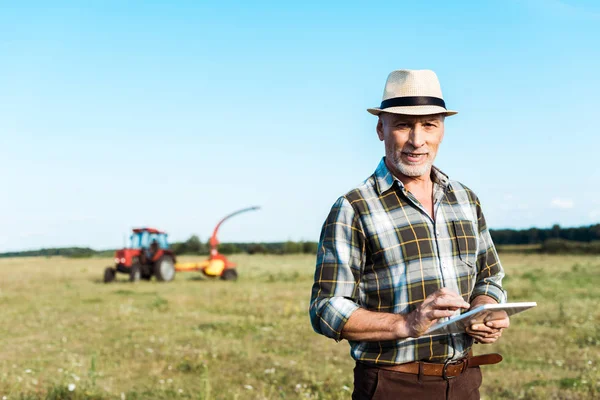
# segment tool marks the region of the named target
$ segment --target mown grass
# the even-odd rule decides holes
[[[239,264],[240,279],[236,282],[203,279],[198,273],[178,274],[175,281],[167,284],[152,282],[129,283],[123,274],[111,285],[101,283],[103,268],[111,261],[107,259],[79,260],[56,258],[0,259],[0,399],[83,399],[349,399],[351,390],[353,365],[346,342],[338,343],[312,333],[307,314],[314,260],[312,256],[239,256],[231,257]],[[506,253],[501,255],[508,277],[505,284],[511,301],[538,301],[538,308],[513,318],[512,325],[498,344],[491,346],[477,345],[476,353],[499,351],[506,358],[500,365],[484,367],[483,397],[489,399],[577,399],[600,398],[600,256],[556,256]]]

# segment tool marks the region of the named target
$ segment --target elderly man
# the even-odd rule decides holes
[[[444,135],[444,118],[457,113],[446,109],[437,77],[432,70],[397,70],[388,75],[381,107],[367,110],[379,118],[376,129],[379,140],[384,142],[385,154],[374,173],[362,184],[339,198],[333,206],[322,228],[310,309],[311,322],[316,332],[336,340],[347,339],[351,347],[351,355],[355,359],[353,399],[478,399],[481,374],[478,366],[499,362],[500,355],[472,356],[472,343],[494,343],[509,325],[509,318],[469,326],[466,333],[430,336],[423,334],[438,320],[485,303],[506,302],[506,295],[501,284],[504,273],[490,236],[478,198],[469,188],[450,178],[432,164]]]

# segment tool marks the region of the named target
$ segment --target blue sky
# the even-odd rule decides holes
[[[379,103],[387,73],[398,68],[433,69],[439,76],[447,105],[460,113],[446,120],[446,134],[435,163],[453,178],[465,183],[479,195],[490,227],[573,226],[600,222],[600,184],[598,118],[600,83],[600,3],[590,0],[501,0],[452,2],[295,2],[106,1],[52,2],[3,2],[0,6],[0,165],[4,179],[0,208],[0,251],[74,245],[104,248],[119,247],[130,227],[148,225],[168,230],[173,240],[184,240],[195,233],[205,240],[220,217],[239,208],[259,204],[263,210],[242,215],[222,226],[221,241],[317,240],[323,220],[335,199],[370,175],[384,152],[375,132],[376,119],[364,110]]]

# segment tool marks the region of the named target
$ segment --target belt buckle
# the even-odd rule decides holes
[[[447,374],[447,370],[448,366],[453,365],[458,365],[465,362],[465,360],[462,360],[454,361],[450,359],[445,362],[442,371],[442,378],[447,381],[455,378],[459,375],[453,376],[448,376]]]

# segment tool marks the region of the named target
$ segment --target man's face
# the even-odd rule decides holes
[[[387,166],[396,174],[400,173],[408,177],[418,178],[428,176],[436,156],[439,145],[442,141],[444,134],[444,114],[439,114],[420,116],[412,116],[388,113],[380,113],[377,129],[379,139],[384,142]]]

